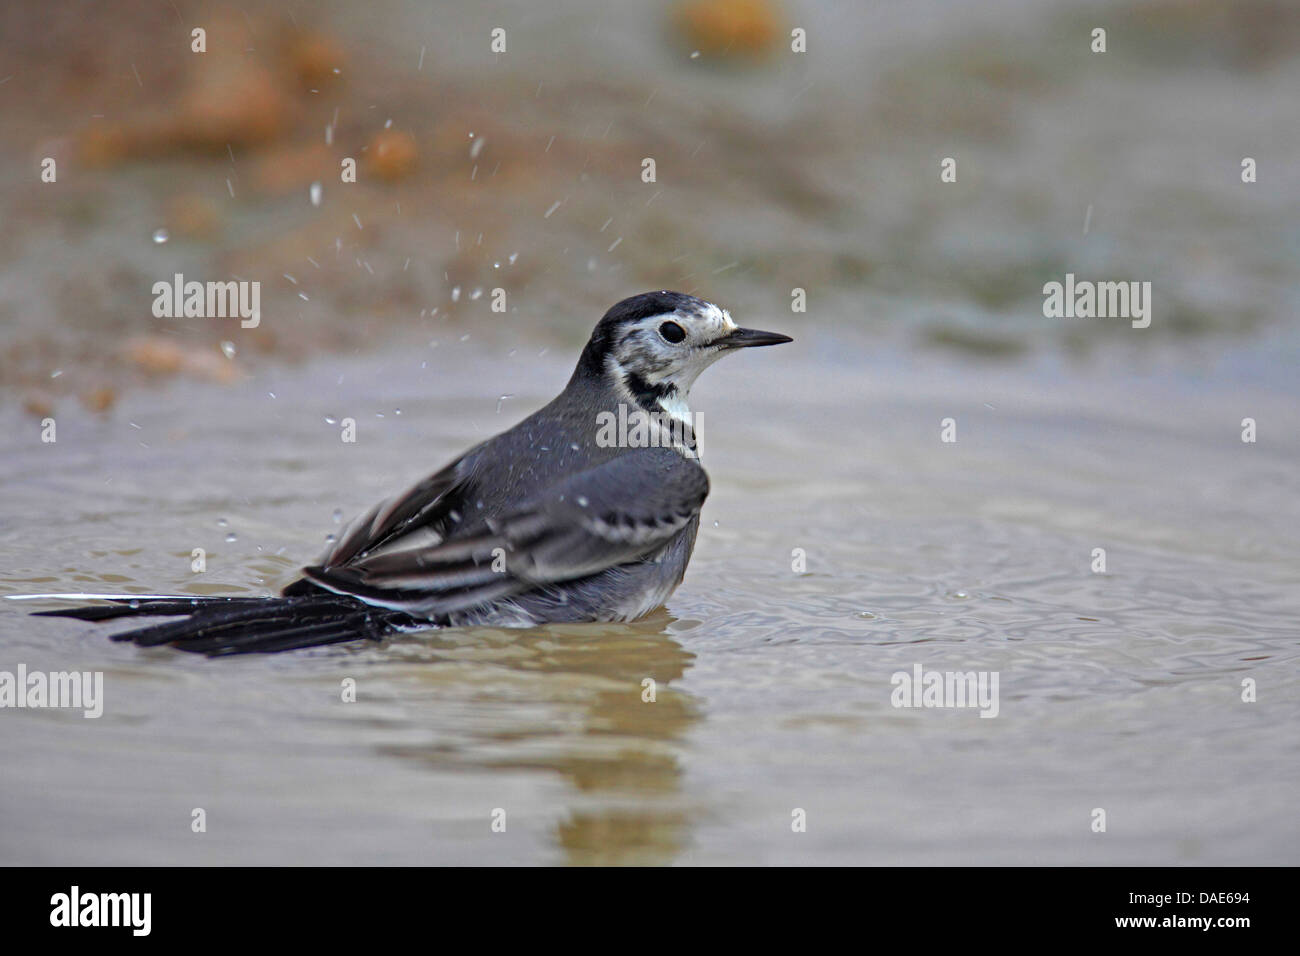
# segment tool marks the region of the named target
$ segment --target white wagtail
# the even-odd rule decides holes
[[[709,483],[699,459],[687,394],[701,371],[735,349],[791,342],[787,335],[738,327],[725,309],[689,295],[661,290],[627,298],[610,309],[596,326],[565,389],[554,400],[507,431],[488,439],[396,498],[383,502],[348,528],[325,556],[277,598],[114,597],[109,604],[40,613],[95,621],[131,615],[184,615],[186,619],[113,635],[114,639],[213,654],[278,651],[365,638],[377,639],[397,629],[466,625],[527,626],[550,622],[631,621],[662,605],[681,582],[693,548]]]

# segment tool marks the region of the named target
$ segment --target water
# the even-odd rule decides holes
[[[706,421],[704,459],[713,481],[695,559],[667,611],[635,624],[433,632],[373,645],[221,661],[112,644],[97,626],[0,610],[1,668],[104,670],[105,715],[97,720],[55,710],[9,710],[0,724],[0,820],[0,858],[9,863],[1046,863],[1295,863],[1298,705],[1297,405],[1286,389],[1254,384],[1225,360],[1205,370],[940,363],[874,349],[868,339],[809,330],[792,346],[735,356],[704,375],[692,399]],[[255,594],[281,586],[318,553],[337,508],[350,516],[542,403],[567,377],[568,360],[470,343],[445,343],[433,363],[410,350],[265,374],[237,390],[187,384],[130,396],[108,423],[68,421],[52,446],[34,442],[35,424],[6,412],[5,433],[25,435],[3,458],[2,589]],[[999,673],[1000,713],[891,707],[892,673],[923,668]],[[358,443],[344,444],[326,414],[356,418]],[[1249,413],[1261,423],[1258,443],[1241,443],[1239,419]],[[942,418],[956,419],[957,442],[939,441]],[[207,550],[207,572],[190,572],[192,548]],[[1108,811],[1107,833],[1090,832],[1095,807]],[[207,833],[190,832],[193,808],[206,810]],[[1257,681],[1258,703],[1240,701],[1245,677]],[[1095,547],[1106,548],[1107,573],[1090,570]],[[807,833],[791,832],[794,809],[807,811]],[[494,810],[506,810],[506,832],[491,831]],[[346,678],[356,680],[356,702],[341,701]],[[792,571],[794,548],[806,552],[806,572]],[[642,702],[645,679],[655,680],[656,701]]]
[[[1300,21],[1287,5],[1243,0],[1226,19],[1211,4],[1020,0],[806,5],[788,14],[808,30],[809,52],[738,70],[688,53],[655,6],[448,7],[392,0],[375,9],[332,3],[284,28],[325,30],[344,50],[350,84],[292,96],[292,120],[274,144],[141,159],[60,179],[57,202],[33,201],[30,159],[82,129],[88,109],[44,62],[17,71],[2,93],[16,149],[0,156],[0,259],[0,377],[19,399],[0,404],[0,591],[262,594],[282,588],[348,519],[532,411],[562,386],[591,323],[622,295],[665,286],[714,298],[751,326],[791,332],[796,344],[734,357],[706,373],[693,394],[713,487],[686,582],[662,613],[631,625],[432,632],[364,646],[222,661],[113,644],[92,624],[35,618],[0,600],[0,669],[104,671],[105,715],[21,709],[0,713],[0,863],[945,863],[1292,864],[1300,862],[1296,804],[1300,715],[1300,402],[1297,395],[1300,177]],[[130,50],[155,38],[160,64],[103,91],[106,119],[174,112],[196,61],[150,19],[85,27]],[[391,117],[419,143],[419,171],[399,182],[321,192],[305,143],[365,144]],[[262,326],[250,331],[212,318],[149,323],[151,283],[175,275],[262,281]],[[1152,322],[1044,319],[1042,286],[1065,278],[1152,282]],[[999,713],[892,707],[892,675],[923,670],[997,672]],[[269,56],[274,25],[242,16],[205,58]],[[101,384],[116,386],[117,404],[101,416],[76,404]],[[512,52],[486,64],[488,30],[507,22]],[[39,441],[46,404],[57,417],[58,442]],[[1087,49],[1098,21],[1110,28],[1109,53]],[[497,286],[509,290],[508,313],[487,309]],[[659,159],[659,182],[640,181],[645,156]],[[215,384],[154,378],[169,367]],[[807,291],[808,313],[790,313],[793,289]],[[957,182],[939,181],[944,158],[956,159]],[[1243,158],[1258,161],[1258,181],[1242,182]],[[1241,442],[1242,419],[1256,420],[1258,441]]]

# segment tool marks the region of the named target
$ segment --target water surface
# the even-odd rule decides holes
[[[736,357],[705,374],[692,399],[706,421],[704,461],[714,481],[693,563],[667,610],[634,624],[430,632],[376,644],[225,661],[112,644],[96,626],[0,610],[0,669],[104,670],[104,717],[44,709],[0,714],[0,859],[9,863],[950,863],[1295,864],[1300,673],[1296,469],[1300,419],[1293,393],[1252,373],[1259,349],[1202,367],[960,363],[878,350],[869,339],[808,329],[795,345]],[[0,589],[259,594],[285,585],[348,517],[540,405],[568,376],[569,356],[465,341],[268,372],[237,389],[178,383],[159,394],[133,394],[107,422],[68,419],[53,445],[39,444],[37,424],[6,409],[0,529]],[[1000,711],[894,709],[890,675],[914,667],[1000,673]],[[1243,445],[1238,422],[1248,414],[1260,423],[1260,442]],[[339,441],[340,417],[358,420],[357,444]],[[190,573],[191,549],[207,549],[207,573]],[[207,833],[190,832],[193,807],[207,811]],[[1107,809],[1107,833],[1090,832],[1095,807]],[[944,417],[956,419],[957,442],[939,441]],[[1258,703],[1241,702],[1241,681],[1256,680]],[[1107,573],[1090,570],[1096,547],[1107,549]],[[794,809],[807,811],[807,833],[791,832]],[[343,679],[356,680],[357,702],[341,702]],[[495,809],[506,810],[506,833],[490,829]],[[642,702],[644,679],[656,681],[656,702]],[[806,553],[806,571],[791,570],[795,548]]]

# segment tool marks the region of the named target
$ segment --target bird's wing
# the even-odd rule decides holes
[[[426,614],[446,613],[479,605],[540,586],[577,579],[648,556],[665,545],[698,515],[709,489],[707,476],[698,462],[668,448],[647,448],[633,451],[559,481],[512,510],[488,521],[488,534],[359,558],[345,568],[307,568],[308,578],[329,590],[356,595],[374,603]]]
[[[451,513],[461,507],[472,469],[471,464],[477,447],[433,475],[423,480],[405,492],[380,503],[351,525],[322,559],[321,566],[328,568],[347,565],[393,542],[402,536],[422,528],[431,528],[438,531]]]

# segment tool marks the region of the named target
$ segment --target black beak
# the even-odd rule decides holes
[[[728,335],[720,339],[717,344],[727,348],[734,348],[766,346],[792,342],[792,338],[783,334],[745,328],[738,328]]]

